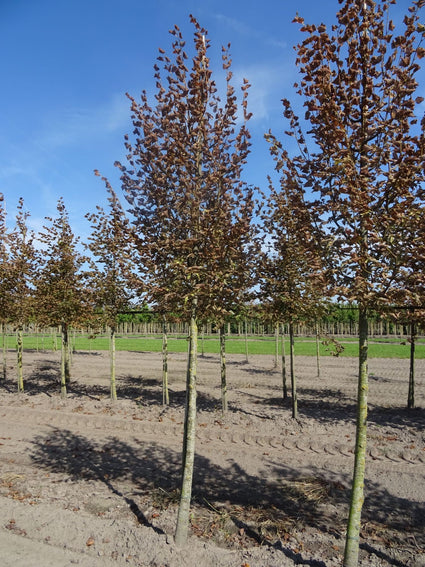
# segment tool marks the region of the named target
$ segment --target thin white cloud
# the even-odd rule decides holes
[[[292,86],[294,72],[288,65],[277,63],[273,64],[263,65],[257,64],[240,68],[234,71],[234,84],[242,84],[244,77],[248,80],[251,85],[248,98],[248,111],[253,113],[252,121],[267,121],[278,110],[280,113],[281,105],[280,101],[285,95],[285,89]]]
[[[244,21],[226,16],[222,14],[215,14],[214,16],[216,20],[225,25],[233,31],[243,36],[247,36],[263,43],[281,49],[288,49],[288,44],[284,41],[271,37],[257,28],[249,25]]]
[[[257,35],[256,30],[242,21],[234,18],[231,18],[222,14],[215,14],[214,17],[220,22],[224,24],[234,31],[242,35],[246,35],[250,36]]]
[[[80,108],[65,108],[48,117],[45,129],[35,137],[34,142],[41,150],[47,151],[65,146],[77,144],[84,144],[89,140],[98,138],[110,133],[125,130],[129,123],[130,119],[129,102],[124,93],[119,95],[115,94],[111,99],[101,106]]]

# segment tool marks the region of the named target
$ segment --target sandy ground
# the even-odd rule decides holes
[[[197,451],[190,538],[187,547],[178,549],[173,542],[178,500],[184,408],[185,355],[170,355],[170,407],[162,407],[161,354],[119,352],[117,358],[119,400],[113,404],[108,398],[108,353],[76,353],[73,358],[72,379],[67,400],[61,400],[58,389],[59,353],[24,353],[26,394],[16,395],[14,354],[9,352],[7,380],[0,382],[0,566],[5,567],[119,566],[194,567],[268,567],[300,565],[322,567],[341,566],[353,463],[357,361],[353,359],[322,358],[321,378],[317,377],[315,358],[297,357],[299,420],[291,419],[290,400],[282,402],[280,369],[273,368],[273,356],[228,356],[229,410],[225,417],[221,414],[218,358],[214,354],[199,357]],[[425,566],[425,438],[425,360],[417,361],[416,409],[407,411],[408,361],[377,359],[370,361],[370,407],[366,490],[361,537],[360,566]]]

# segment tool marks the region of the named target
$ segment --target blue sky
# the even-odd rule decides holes
[[[2,81],[0,92],[0,191],[5,195],[9,222],[13,222],[19,196],[24,198],[26,208],[31,214],[29,225],[37,231],[43,224],[45,216],[55,216],[57,200],[63,196],[75,232],[85,238],[90,230],[84,215],[95,210],[96,204],[105,205],[105,184],[92,173],[95,168],[108,178],[121,197],[118,172],[112,163],[124,157],[123,136],[132,130],[127,92],[137,97],[143,89],[154,96],[153,67],[160,47],[168,50],[172,40],[168,32],[176,23],[182,30],[188,45],[192,43],[193,29],[188,19],[191,12],[208,31],[212,46],[210,53],[215,78],[218,82],[224,78],[220,67],[221,46],[230,42],[236,86],[245,76],[250,82],[249,111],[254,112],[250,125],[253,147],[243,178],[250,184],[266,188],[266,177],[274,168],[262,135],[271,128],[279,136],[287,126],[282,116],[280,99],[284,97],[296,100],[293,84],[297,79],[293,46],[301,40],[299,25],[291,23],[296,11],[311,23],[333,23],[339,5],[337,0],[264,0],[260,2],[243,0],[0,0],[0,70]],[[404,11],[411,2],[399,0],[397,8]]]

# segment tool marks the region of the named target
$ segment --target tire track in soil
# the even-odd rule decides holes
[[[183,423],[169,424],[164,420],[149,420],[129,415],[124,419],[106,415],[63,412],[59,410],[47,411],[23,407],[19,408],[0,406],[0,421],[6,422],[13,432],[13,425],[28,426],[28,434],[31,435],[31,430],[44,427],[48,429],[71,430],[83,435],[85,430],[100,432],[99,441],[112,433],[116,436],[120,433],[133,435],[137,440],[154,440],[160,444],[181,446],[183,430]],[[293,435],[280,436],[270,435],[258,435],[234,427],[230,430],[216,427],[198,427],[196,435],[198,443],[210,445],[210,449],[215,447],[219,450],[230,446],[238,452],[261,453],[265,451],[280,454],[284,451],[301,453],[315,461],[319,458],[334,458],[353,459],[353,442],[346,442],[324,435],[324,440],[310,440],[306,436],[300,437]],[[366,451],[372,461],[413,466],[423,466],[425,462],[425,452],[407,448],[391,450],[388,446],[381,448],[371,445]]]

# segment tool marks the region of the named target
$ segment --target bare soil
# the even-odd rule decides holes
[[[109,401],[108,352],[74,353],[68,399],[62,400],[59,394],[59,353],[27,351],[24,355],[25,394],[17,395],[13,352],[8,353],[7,378],[0,383],[0,564],[4,567],[120,566],[193,567],[269,567],[301,565],[328,567],[342,564],[353,461],[357,363],[354,359],[323,358],[318,379],[315,358],[297,357],[299,419],[292,419],[290,399],[282,401],[281,368],[275,368],[273,356],[227,356],[229,411],[225,417],[221,414],[218,356],[199,356],[197,450],[190,537],[186,547],[177,549],[173,540],[178,502],[185,395],[185,355],[170,354],[170,407],[162,406],[161,353],[117,353],[118,402]],[[425,437],[425,360],[416,361],[416,409],[407,410],[408,360],[376,359],[370,361],[369,434],[365,498],[361,535],[360,566],[425,566]]]

